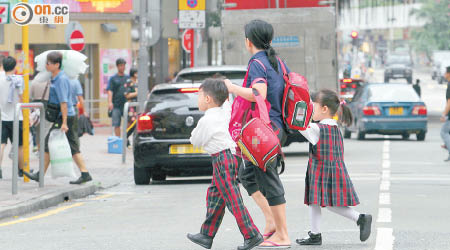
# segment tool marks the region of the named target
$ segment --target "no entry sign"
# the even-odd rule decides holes
[[[82,51],[85,47],[84,35],[83,34],[80,30],[74,30],[71,34],[70,36],[69,45],[72,50],[78,51]]]

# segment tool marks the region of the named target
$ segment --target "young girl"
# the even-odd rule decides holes
[[[330,90],[322,90],[313,96],[314,108],[313,120],[321,122],[317,123],[311,123],[307,130],[299,132],[310,142],[309,162],[305,180],[305,196],[304,203],[309,206],[311,222],[311,230],[308,237],[303,239],[297,239],[296,242],[301,245],[322,245],[322,240],[320,227],[321,213],[321,207],[326,207],[333,212],[356,222],[360,229],[360,240],[365,241],[369,238],[371,231],[372,216],[367,214],[361,214],[349,207],[359,205],[359,200],[345,166],[343,153],[344,153],[342,136],[337,123],[333,118],[338,112],[342,123],[349,125],[352,123],[352,115],[350,110],[344,103],[340,103],[339,98],[335,92]]]

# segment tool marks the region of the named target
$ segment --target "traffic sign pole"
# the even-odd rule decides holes
[[[195,65],[195,53],[196,51],[195,46],[196,48],[195,43],[195,33],[194,29],[190,29],[189,32],[191,35],[190,44],[191,44],[190,46],[191,50],[190,54],[191,62],[191,67],[194,67]]]

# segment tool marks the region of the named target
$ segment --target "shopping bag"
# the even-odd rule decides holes
[[[50,160],[52,172],[52,178],[64,177],[68,177],[75,178],[76,176],[74,171],[71,151],[69,143],[65,133],[58,129],[55,129],[50,132],[48,144],[49,148]]]

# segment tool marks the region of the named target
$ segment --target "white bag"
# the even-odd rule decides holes
[[[70,146],[67,138],[64,132],[58,129],[55,129],[50,132],[48,144],[49,148],[50,160],[52,172],[52,178],[63,177],[69,177],[74,178],[76,177],[73,166],[72,160],[72,156]]]
[[[65,73],[70,79],[74,79],[78,77],[78,75],[85,73],[88,66],[84,61],[88,58],[85,55],[77,51],[71,50],[50,50],[42,53],[35,57],[35,61],[37,66],[36,69],[39,73],[35,78],[38,82],[45,82],[50,80],[51,74],[46,69],[47,56],[49,52],[58,51],[63,55],[62,68]]]

